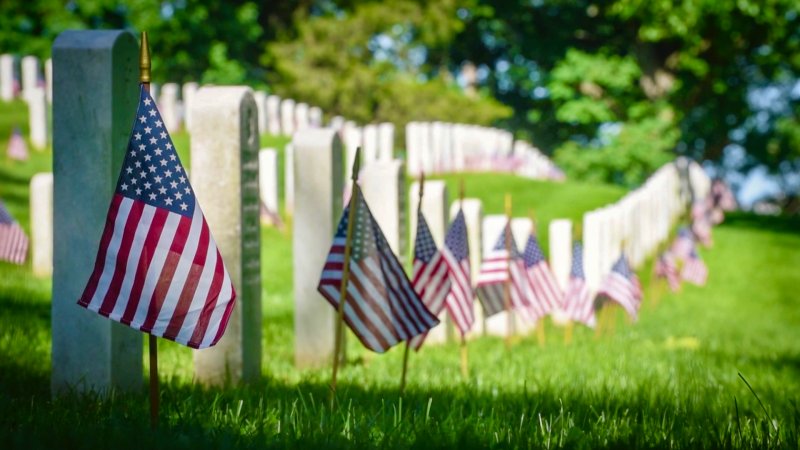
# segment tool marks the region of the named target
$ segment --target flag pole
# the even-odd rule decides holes
[[[149,365],[149,385],[150,415],[151,427],[156,428],[158,424],[159,408],[159,389],[158,366],[158,360],[157,337],[148,333]],[[145,90],[149,93],[151,78],[151,62],[147,32],[142,30],[141,39],[139,65],[139,80]]]
[[[538,345],[543,347],[545,344],[545,316],[542,316],[538,321],[536,328],[537,339]],[[534,210],[531,208],[529,212],[531,223],[532,221],[532,233],[535,237],[536,233],[536,224],[537,226]]]
[[[402,372],[400,388],[400,394],[402,395],[404,392],[406,384],[406,379],[408,362],[409,356],[410,340],[406,340],[403,359]],[[424,187],[425,179],[424,172],[422,172],[420,177],[419,188],[419,196],[417,212],[417,221],[418,225],[421,217],[422,211],[422,203],[424,192]],[[413,259],[413,255],[411,258]]]
[[[564,343],[567,345],[571,343],[573,334],[574,321],[572,317],[567,317],[567,322],[565,326]],[[582,232],[581,229],[581,222],[575,222],[572,232],[573,232],[573,248],[575,243],[580,237]],[[573,254],[574,257],[574,251]]]
[[[465,334],[461,334],[460,351],[461,372],[464,379],[468,379],[469,375],[468,353],[467,342]],[[463,176],[460,180],[459,191],[460,209],[463,210],[463,205],[465,194],[465,188]]]
[[[342,280],[340,286],[340,294],[337,315],[335,337],[335,343],[332,367],[331,392],[331,406],[332,408],[335,400],[337,377],[343,337],[343,320],[350,266],[350,259],[352,247],[352,238],[354,226],[355,212],[358,205],[360,190],[357,183],[360,163],[360,156],[361,148],[358,146],[352,170],[352,190],[348,215],[348,220],[342,272]]]
[[[511,347],[512,336],[514,328],[514,318],[511,306],[510,290],[511,280],[511,271],[512,251],[511,246],[512,236],[511,231],[512,209],[512,199],[510,193],[505,193],[505,212],[507,220],[505,231],[506,269],[506,275],[507,279],[503,287],[503,298],[504,306],[507,316],[507,331],[505,340],[505,344],[507,349]]]

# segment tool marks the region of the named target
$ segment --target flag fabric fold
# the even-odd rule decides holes
[[[553,310],[562,306],[564,298],[564,294],[559,285],[546,260],[539,244],[538,240],[534,235],[530,235],[527,241],[523,257],[526,271],[529,288],[531,292],[531,302],[539,317],[552,313]]]
[[[341,282],[344,276],[345,250],[350,208],[355,208],[346,295],[343,314],[344,320],[366,348],[381,354],[398,343],[424,333],[440,322],[427,308],[415,291],[402,266],[392,251],[360,192],[355,192],[343,213],[321,275],[318,290],[335,309],[339,307]]]
[[[654,272],[657,277],[666,279],[671,290],[671,291],[676,292],[680,290],[681,282],[681,278],[679,274],[676,259],[670,251],[664,251],[658,258],[654,267]]]
[[[10,262],[16,264],[22,264],[26,261],[28,252],[29,240],[23,229],[21,227],[11,215],[4,203],[0,199],[0,260]]]
[[[708,270],[706,265],[697,252],[696,249],[692,249],[688,257],[684,262],[681,272],[681,278],[687,282],[700,286],[704,286],[706,283],[708,275]]]
[[[596,319],[594,307],[594,300],[588,287],[586,281],[583,266],[583,250],[581,242],[575,242],[573,247],[572,264],[570,276],[564,298],[564,309],[567,316],[570,320],[580,322],[592,328],[596,325]]]
[[[598,296],[606,297],[612,301],[618,303],[635,321],[638,315],[638,310],[641,304],[642,296],[641,286],[639,282],[638,278],[630,268],[629,264],[624,254],[622,254],[612,268],[611,272],[604,279],[598,291]]]
[[[451,283],[451,287],[445,301],[448,312],[463,337],[470,330],[475,320],[473,308],[474,296],[472,286],[466,221],[461,208],[448,229],[445,238],[445,244],[441,251],[448,268],[448,277]]]
[[[171,139],[153,99],[145,88],[141,87],[137,111],[126,154],[111,203],[93,271],[78,304],[92,311],[141,331],[198,349],[214,346],[224,334],[235,300],[236,292]]]

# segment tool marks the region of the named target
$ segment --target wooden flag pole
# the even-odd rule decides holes
[[[460,353],[461,371],[463,379],[468,379],[469,375],[468,353],[467,342],[465,334],[462,334],[461,336],[460,349]],[[465,196],[465,186],[463,176],[460,180],[459,191],[460,209],[463,209],[463,203]]]
[[[410,343],[407,339],[404,351],[400,391],[401,395],[404,393],[406,382],[407,371]],[[425,177],[422,171],[419,184],[419,196],[417,212],[417,221],[418,225],[421,217],[422,201],[423,201]],[[411,256],[412,262],[413,265],[413,256]]]
[[[539,319],[536,327],[537,341],[539,346],[542,347],[545,345],[545,340],[546,336],[545,331],[545,318],[544,316]],[[533,209],[530,209],[529,213],[532,224],[532,234],[536,235],[536,222],[535,215]]]
[[[514,331],[514,316],[511,305],[511,292],[510,294],[511,284],[512,238],[511,230],[512,210],[512,198],[510,193],[505,193],[505,211],[507,222],[505,229],[505,240],[507,279],[503,287],[503,297],[504,307],[507,317],[507,331],[505,341],[506,349],[510,348],[512,343],[512,335]]]
[[[350,207],[348,213],[348,220],[342,272],[342,280],[340,286],[340,293],[339,302],[337,310],[337,317],[335,335],[335,343],[332,367],[331,392],[331,408],[334,405],[338,370],[343,338],[343,320],[350,266],[350,259],[352,247],[352,238],[354,226],[355,212],[358,205],[360,190],[357,183],[360,163],[360,156],[361,148],[358,147],[356,153],[352,171],[352,192],[350,202]]]
[[[574,321],[572,317],[568,317],[564,332],[564,343],[567,345],[572,342],[573,331],[574,325]],[[581,222],[576,222],[573,227],[573,246],[576,241],[580,239],[581,233]],[[574,257],[574,251],[573,254]]]
[[[151,334],[148,335],[149,365],[149,388],[150,410],[150,420],[152,428],[156,428],[158,424],[159,408],[159,398],[158,358],[157,337]],[[151,79],[151,62],[147,32],[143,30],[141,34],[140,55],[140,59],[139,63],[140,73],[139,80],[145,90],[149,92]]]

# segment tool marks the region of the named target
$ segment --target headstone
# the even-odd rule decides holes
[[[558,219],[550,222],[549,227],[549,259],[551,269],[562,290],[566,290],[568,284],[572,261],[572,222],[568,219]]]
[[[323,113],[321,107],[314,106],[309,109],[309,122],[311,127],[318,128],[322,127],[323,117]]]
[[[450,209],[450,219],[452,220],[461,208],[463,211],[467,228],[468,245],[470,252],[470,257],[471,279],[474,287],[475,282],[480,271],[480,265],[482,258],[482,238],[484,231],[482,227],[483,217],[482,203],[479,199],[471,198],[465,198],[463,201],[457,200],[452,203]],[[469,338],[476,337],[484,333],[484,318],[482,309],[479,302],[475,301],[473,305],[474,310],[475,323],[472,330],[467,336]]]
[[[26,97],[28,104],[30,141],[33,147],[40,150],[47,147],[48,140],[47,133],[48,129],[47,116],[47,103],[45,89],[42,87],[34,87],[27,92]]]
[[[281,123],[280,108],[281,100],[279,96],[271,95],[266,98],[265,106],[266,105],[267,126],[266,131],[271,135],[276,136],[281,134]]]
[[[411,176],[418,176],[422,170],[421,165],[421,155],[419,149],[419,140],[420,140],[418,123],[414,122],[408,122],[405,131],[405,141],[406,159],[408,174]]]
[[[443,248],[448,221],[448,195],[445,181],[432,180],[425,183],[421,209],[427,223],[433,239],[438,249]],[[417,228],[419,197],[419,182],[414,182],[411,186],[409,193],[410,239],[410,254],[413,254]],[[447,314],[445,309],[439,317],[440,323],[429,332],[425,343],[444,343],[447,339]]]
[[[281,130],[282,134],[288,136],[293,136],[295,129],[295,102],[291,99],[283,99],[280,104]]]
[[[278,196],[278,177],[277,150],[270,148],[266,148],[259,151],[259,174],[260,198],[267,210],[273,213],[279,213]]]
[[[362,142],[362,155],[365,167],[373,162],[378,160],[378,129],[376,125],[370,124],[363,127]]]
[[[378,125],[378,160],[383,161],[391,161],[394,157],[394,125],[391,123],[382,123]]]
[[[359,182],[365,199],[384,234],[391,249],[402,261],[406,251],[406,208],[405,175],[403,162],[399,160],[393,160],[388,162],[378,161],[364,167],[360,172]]]
[[[344,145],[346,154],[345,161],[345,180],[350,180],[352,177],[352,169],[358,149],[361,145],[362,130],[356,126],[354,122],[346,122],[345,127],[342,134],[343,134]]]
[[[284,208],[287,214],[292,215],[294,210],[294,146],[289,142],[284,149]]]
[[[303,129],[309,128],[310,124],[309,119],[309,106],[305,103],[297,103],[295,106],[295,131],[305,130]]]
[[[178,94],[179,88],[176,83],[165,83],[161,90],[161,95],[158,101],[158,107],[166,128],[172,132],[178,131],[180,127],[180,121],[178,107]]]
[[[92,271],[98,246],[133,122],[138,98],[138,42],[129,31],[66,31],[58,36],[53,44],[54,86],[54,141],[53,168],[54,172],[52,321],[52,361],[51,380],[53,393],[92,391],[107,392],[112,389],[137,390],[142,386],[143,359],[142,354],[143,338],[140,332],[100,316],[79,306],[77,302]]]
[[[258,120],[259,132],[263,134],[267,133],[268,126],[267,121],[266,100],[267,96],[265,92],[261,91],[254,91],[254,100],[256,104],[258,112]]]
[[[187,82],[182,86],[183,114],[183,120],[187,130],[191,128],[192,118],[191,114],[193,106],[193,101],[198,88],[198,83],[194,82]]]
[[[329,129],[309,129],[295,135],[292,142],[295,153],[294,175],[295,183],[295,208],[293,220],[293,262],[295,310],[294,319],[295,364],[300,367],[318,366],[330,363],[334,350],[335,324],[336,312],[317,291],[318,281],[342,212],[342,152],[341,143],[336,133]]]
[[[2,54],[0,57],[0,99],[7,102],[14,99],[14,83],[15,79],[14,72],[14,59],[13,55],[7,54]]]
[[[344,117],[338,115],[331,118],[329,125],[329,128],[341,133],[341,130],[343,129],[345,124],[345,120]]]
[[[151,83],[150,86],[150,94],[151,96],[155,101],[158,106],[160,104],[158,103],[160,99],[159,95],[160,91],[160,86],[156,83]]]
[[[45,82],[46,96],[48,104],[52,104],[52,59],[47,59],[44,66]]]
[[[191,138],[191,181],[203,209],[206,220],[228,270],[237,295],[236,304],[231,313],[225,334],[215,346],[194,352],[195,378],[204,384],[220,385],[227,381],[256,380],[261,374],[261,331],[262,327],[261,298],[259,195],[259,164],[258,159],[259,137],[256,106],[250,88],[239,86],[223,87],[204,87],[198,90],[193,101]]]
[[[39,61],[37,57],[33,56],[24,56],[21,61],[22,81],[22,97],[27,100],[28,94],[38,87],[39,75]]]
[[[52,275],[53,263],[53,173],[38,173],[32,177],[30,184],[30,210],[32,271],[35,276],[42,277],[48,277]]]

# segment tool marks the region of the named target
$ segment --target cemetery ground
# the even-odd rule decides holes
[[[646,297],[639,322],[631,323],[618,312],[612,329],[598,337],[593,331],[577,326],[571,344],[564,343],[564,329],[548,322],[543,346],[534,335],[519,338],[508,348],[500,338],[482,337],[469,342],[470,378],[462,379],[459,369],[459,348],[456,343],[427,347],[411,355],[408,388],[401,397],[398,386],[403,353],[401,345],[382,355],[370,354],[349,338],[347,364],[340,376],[337,408],[329,409],[329,368],[298,371],[293,366],[293,327],[290,229],[262,228],[263,312],[263,378],[256,383],[207,390],[192,383],[191,350],[160,339],[161,419],[159,429],[150,431],[146,386],[134,393],[113,393],[107,397],[70,395],[50,398],[50,281],[33,278],[29,267],[0,263],[0,448],[409,448],[459,448],[784,447],[800,447],[800,301],[797,294],[800,283],[800,222],[735,213],[714,231],[714,248],[702,252],[711,273],[707,287],[684,286],[682,293],[669,293],[663,281],[650,281],[650,263],[640,272]],[[617,199],[623,193],[618,187],[571,183],[536,182],[502,175],[469,175],[465,177],[467,196],[481,198],[486,213],[502,213],[502,192],[513,193],[515,215],[528,215],[530,206],[543,224],[555,217],[579,217],[582,212]],[[0,158],[0,196],[28,231],[28,182],[33,173],[50,170],[51,152],[34,152],[25,164]],[[6,124],[12,114],[0,109],[0,142],[7,143]],[[186,136],[175,134],[176,146],[186,155]],[[459,178],[446,177],[452,200]]]

